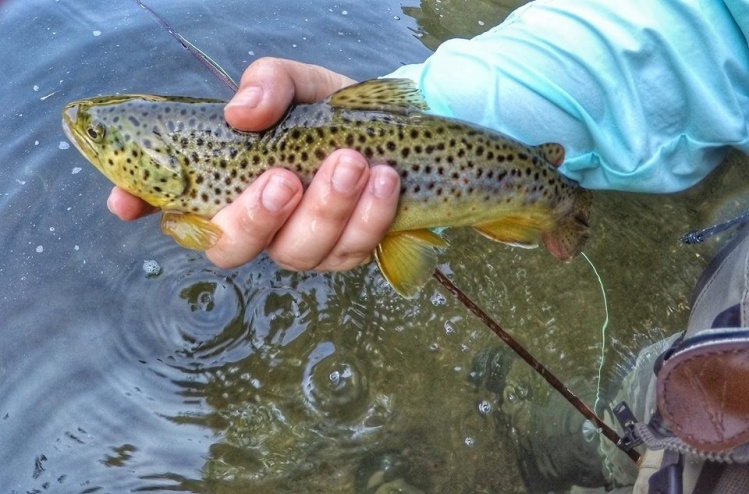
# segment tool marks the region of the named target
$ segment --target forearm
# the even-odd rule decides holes
[[[424,64],[404,67],[391,75],[416,79],[433,111],[489,126],[531,144],[552,141],[561,142],[568,150],[563,172],[586,187],[659,192],[681,190],[694,184],[720,162],[728,146],[749,150],[747,118],[749,111],[749,50],[732,14],[746,7],[746,1],[735,2],[731,11],[720,1],[633,0],[628,2],[548,0],[535,2],[515,12],[504,24],[472,40],[455,40],[444,43]]]

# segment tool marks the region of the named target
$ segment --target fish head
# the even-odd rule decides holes
[[[160,121],[148,118],[148,105],[162,97],[136,95],[93,98],[71,102],[63,109],[63,128],[67,137],[92,164],[114,184],[156,207],[166,206],[186,192],[188,184],[181,157],[165,139]]]

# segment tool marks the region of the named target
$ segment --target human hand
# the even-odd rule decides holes
[[[353,150],[340,149],[325,159],[306,192],[294,172],[281,168],[273,168],[261,175],[231,204],[222,210],[212,219],[224,232],[216,245],[205,252],[210,260],[221,268],[235,267],[250,261],[264,250],[281,267],[294,270],[343,271],[353,268],[367,259],[385,234],[396,213],[400,185],[398,174],[389,166],[377,165],[370,168],[365,158]],[[252,131],[264,130],[279,121],[290,104],[315,102],[355,81],[321,67],[282,59],[262,58],[250,65],[243,75],[238,92],[225,108],[225,118],[229,124],[241,130]],[[121,219],[130,221],[156,211],[153,207],[115,186],[107,202],[110,210]]]

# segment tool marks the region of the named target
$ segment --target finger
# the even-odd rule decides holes
[[[124,190],[118,187],[114,187],[110,193],[107,202],[108,209],[119,218],[126,221],[131,221],[158,211],[158,208],[151,206],[141,199],[130,194]]]
[[[229,124],[241,130],[252,131],[264,130],[278,122],[292,103],[309,103],[321,100],[337,90],[354,83],[352,79],[319,66],[282,59],[270,58],[261,58],[249,66],[243,74],[238,91],[225,108],[225,118]]]
[[[224,231],[217,244],[206,252],[207,258],[216,265],[223,268],[232,268],[250,261],[263,251],[302,199],[303,189],[301,182],[292,172],[282,169],[271,169],[263,174],[244,191],[234,202],[217,213],[212,220]]]
[[[315,269],[319,271],[342,271],[352,269],[368,259],[387,232],[397,212],[400,184],[400,177],[394,169],[385,165],[378,165],[371,168],[368,184],[363,193],[341,236],[331,252]]]
[[[300,205],[277,235],[268,248],[269,255],[282,267],[295,270],[308,270],[318,266],[336,244],[356,207],[357,202],[365,188],[369,177],[369,166],[365,158],[355,151],[342,149],[333,153],[324,161],[304,196]]]

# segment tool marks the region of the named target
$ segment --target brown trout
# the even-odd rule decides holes
[[[306,186],[323,160],[335,149],[352,148],[363,154],[371,164],[387,164],[399,170],[402,186],[398,212],[389,232],[373,254],[385,278],[399,294],[412,298],[430,278],[438,261],[436,249],[447,244],[429,228],[470,226],[495,241],[529,247],[542,240],[553,255],[565,261],[579,253],[589,234],[590,194],[555,171],[565,157],[562,146],[552,143],[531,147],[491,130],[457,120],[430,115],[422,95],[409,79],[378,79],[364,82],[342,89],[320,103],[294,106],[276,126],[264,132],[244,132],[231,128],[223,118],[225,102],[219,100],[143,95],[100,97],[68,103],[63,112],[63,130],[81,153],[113,183],[163,210],[161,229],[184,247],[203,251],[216,243],[222,232],[209,219],[239,195],[253,180],[270,167],[281,166],[296,172]]]

